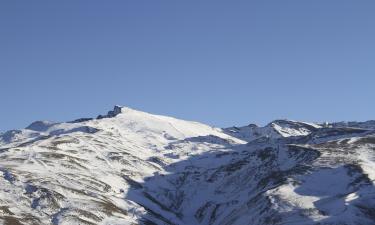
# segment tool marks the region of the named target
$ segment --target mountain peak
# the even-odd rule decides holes
[[[107,118],[111,118],[117,116],[117,115],[122,113],[125,109],[129,109],[131,108],[121,106],[119,105],[115,105],[112,110],[108,111],[109,112],[105,115],[100,115],[96,118],[98,119]]]
[[[41,132],[48,130],[50,127],[56,124],[55,122],[43,120],[44,121],[36,121],[32,123],[28,126],[25,129]]]
[[[114,110],[112,110],[108,112],[108,116],[113,117],[121,113],[122,113],[124,107],[123,107],[119,105],[115,105],[113,109]]]

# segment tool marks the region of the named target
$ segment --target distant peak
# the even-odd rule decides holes
[[[285,126],[298,127],[308,127],[312,129],[321,127],[320,126],[320,125],[313,123],[299,121],[287,119],[278,119],[269,123],[267,126],[271,126],[274,127],[275,125],[285,127]]]
[[[274,120],[267,125],[269,126],[275,124],[279,124],[277,125],[284,124],[293,124],[298,123],[300,122],[288,119],[277,119],[275,120]]]
[[[26,129],[36,131],[43,132],[47,130],[52,126],[56,124],[55,122],[47,121],[36,121],[30,124],[30,125],[26,127]]]
[[[260,127],[256,124],[252,123],[248,125],[248,127],[252,128],[256,128]]]

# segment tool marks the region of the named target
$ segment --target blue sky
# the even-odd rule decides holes
[[[121,0],[105,1],[85,0],[44,1],[38,0],[28,1],[11,0],[0,2],[0,89],[1,103],[0,130],[5,130],[24,127],[33,121],[42,119],[63,121],[84,117],[92,117],[111,109],[114,104],[125,105],[145,111],[199,121],[218,126],[244,125],[250,123],[264,124],[274,119],[283,118],[311,121],[330,121],[375,119],[375,89],[375,1],[318,0],[272,1],[177,1],[173,0],[147,1],[140,0],[134,1]]]

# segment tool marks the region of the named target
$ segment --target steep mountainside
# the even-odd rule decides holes
[[[116,106],[111,112],[95,119],[81,119],[64,123],[54,123],[46,121],[36,121],[23,130],[14,130],[0,134],[0,224],[141,224],[218,225],[345,224],[375,224],[375,121],[323,124],[317,124],[278,119],[263,127],[253,125],[221,129],[194,122],[140,112],[129,108]]]

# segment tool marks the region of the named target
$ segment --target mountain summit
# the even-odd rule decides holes
[[[113,110],[94,119],[85,118],[63,123],[38,121],[21,130],[13,130],[0,134],[0,220],[2,224],[92,224],[221,225],[300,225],[375,224],[375,125],[374,121],[317,124],[287,120],[276,120],[261,128],[253,124],[241,127],[217,128],[200,123],[176,119],[171,117],[150,114],[125,107],[115,106]]]

